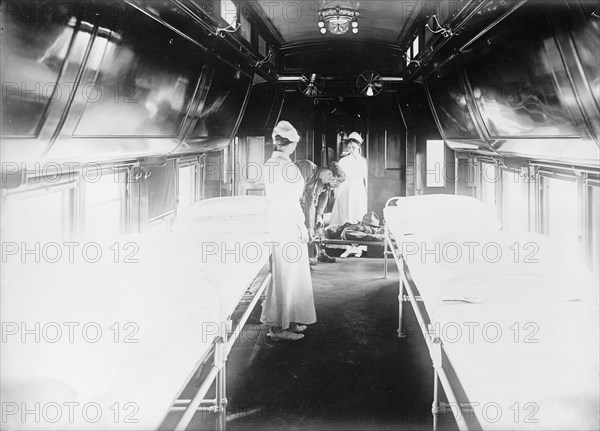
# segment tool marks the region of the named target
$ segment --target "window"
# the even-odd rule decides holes
[[[121,200],[122,196],[121,191],[124,185],[124,174],[116,172],[111,172],[105,171],[97,182],[85,182],[85,237],[104,237],[117,235],[121,233],[121,211],[122,207]]]
[[[506,170],[502,170],[501,177],[502,195],[501,199],[502,211],[502,224],[504,230],[523,231],[528,230],[528,224],[526,223],[528,211],[527,208],[527,200],[523,193],[522,185],[523,181],[518,171]]]
[[[260,55],[264,57],[267,53],[267,45],[265,39],[261,36],[259,34],[258,39],[258,51]]]
[[[232,147],[237,137],[229,143],[229,145],[223,149],[222,159],[222,163],[221,167],[222,169],[221,178],[224,183],[229,180],[229,176],[233,173],[231,169],[232,157]]]
[[[230,26],[235,27],[237,20],[237,9],[235,4],[230,0],[221,0],[221,16]]]
[[[240,16],[240,33],[243,38],[248,42],[250,43],[251,41],[251,24],[243,13],[241,13]]]
[[[176,199],[176,173],[175,162],[171,160],[163,167],[150,169],[151,175],[147,178],[148,196],[148,224],[145,230],[154,232],[161,231],[165,232],[169,230],[175,215]]]
[[[443,140],[427,140],[426,145],[426,187],[445,187],[446,183],[445,158],[445,144]]]
[[[420,48],[419,47],[419,35],[416,35],[415,39],[413,40],[412,49],[412,59],[416,58],[418,56]]]
[[[195,202],[195,198],[196,168],[196,164],[184,166],[179,168],[178,195],[178,210],[181,210],[189,206]]]
[[[32,192],[28,193],[24,192],[6,197],[2,203],[2,223],[1,228],[3,241],[11,239],[30,241],[40,241],[44,239],[58,240],[63,239],[70,239],[74,229],[73,198],[76,188],[64,188],[60,186],[53,190]],[[43,177],[38,181],[44,181]]]
[[[542,184],[543,218],[542,220],[544,233],[557,241],[568,254],[577,255],[578,251],[578,216],[577,185],[574,178],[560,178],[541,176]]]
[[[169,160],[166,166],[150,169],[150,175],[147,180],[148,192],[148,220],[152,221],[163,218],[173,213],[176,205],[175,198],[175,161]]]
[[[481,201],[490,206],[496,207],[496,185],[500,178],[500,171],[494,163],[486,163],[482,162],[480,165],[480,181],[479,185],[480,189],[480,197]]]
[[[239,182],[236,194],[249,194],[253,190],[257,190],[261,195],[264,188],[264,180],[261,167],[265,161],[265,136],[248,136],[239,148],[238,156],[240,156],[239,163]]]
[[[593,186],[591,185],[586,186],[588,209],[587,213],[585,214],[587,227],[587,252],[589,265],[595,273],[596,275],[600,275],[600,226],[598,221],[600,220],[600,183]]]
[[[234,195],[234,185],[236,180],[235,176],[236,158],[236,150],[238,143],[238,137],[236,136],[230,143],[228,146],[223,149],[222,162],[222,170],[221,179],[223,183],[223,187],[225,188],[225,196]]]

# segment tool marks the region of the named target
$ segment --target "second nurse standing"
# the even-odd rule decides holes
[[[367,162],[360,152],[360,147],[363,142],[363,140],[359,133],[353,132],[348,137],[347,141],[348,155],[339,160],[339,165],[346,174],[346,181],[338,187],[334,204],[332,211],[331,224],[342,225],[347,222],[354,223],[360,222],[367,211]]]
[[[308,235],[300,202],[305,187],[302,175],[289,156],[295,151],[300,137],[295,129],[288,121],[279,121],[272,134],[274,149],[273,154],[263,167],[266,195],[270,205],[268,212],[269,231],[273,242],[272,255],[273,280],[266,293],[261,316],[261,322],[270,326],[269,336],[274,339],[294,341],[302,338],[306,325],[316,323],[316,316],[307,245]]]

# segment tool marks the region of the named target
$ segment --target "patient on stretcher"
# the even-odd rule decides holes
[[[384,228],[379,226],[379,217],[372,211],[364,215],[362,222],[356,223],[347,222],[341,225],[330,225],[322,232],[323,238],[330,239],[339,239],[349,241],[368,241],[379,242],[384,240]],[[346,251],[341,256],[346,257],[354,253],[358,258],[362,253],[362,247],[353,244],[348,246]]]

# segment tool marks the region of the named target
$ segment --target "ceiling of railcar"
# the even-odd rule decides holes
[[[411,23],[416,11],[427,2],[411,0],[311,0],[257,0],[262,16],[271,22],[282,38],[284,46],[309,43],[346,40],[350,41],[375,43],[396,44],[403,33],[405,27]],[[332,4],[357,9],[360,14],[358,18],[359,31],[356,35],[350,31],[342,35],[334,35],[330,33],[321,34],[317,25],[318,20],[318,11],[326,4]]]

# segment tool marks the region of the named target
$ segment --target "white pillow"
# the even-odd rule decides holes
[[[262,196],[234,196],[230,197],[223,197],[207,199],[195,203],[184,210],[181,215],[183,217],[200,218],[209,217],[232,217],[252,215],[260,215],[265,214],[269,205],[266,197]]]
[[[501,225],[495,218],[469,217],[460,217],[452,216],[444,219],[423,217],[421,220],[413,220],[402,224],[402,230],[403,234],[427,233],[446,233],[451,232],[455,233],[484,232],[500,230]]]
[[[227,234],[231,234],[246,235],[269,232],[266,217],[262,215],[249,215],[251,216],[231,217],[212,217],[180,220],[173,225],[172,231],[203,234],[212,237]]]
[[[265,196],[235,196],[229,197],[214,198],[200,201],[187,208],[178,216],[173,228],[174,231],[184,231],[198,227],[204,231],[208,225],[228,225],[227,228],[232,227],[236,224],[240,229],[249,224],[263,223],[266,224],[266,214],[269,204]]]
[[[436,194],[424,195],[404,197],[396,201],[396,206],[402,210],[404,217],[409,218],[419,218],[427,214],[437,214],[438,217],[459,216],[482,216],[495,215],[493,210],[482,202],[475,198],[461,195]]]
[[[467,232],[500,231],[501,225],[496,216],[494,209],[474,198],[466,196],[437,194],[439,195],[425,195],[405,197],[398,200],[396,206],[386,207],[384,212],[386,219],[394,218],[394,226],[398,226],[403,234],[422,233]]]

